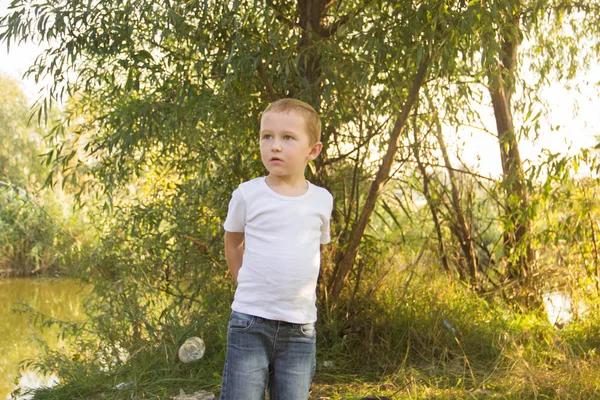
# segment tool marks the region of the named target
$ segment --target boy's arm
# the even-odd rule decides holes
[[[225,231],[224,239],[225,255],[226,261],[234,281],[237,283],[238,274],[242,264],[244,249],[244,232],[231,232]]]

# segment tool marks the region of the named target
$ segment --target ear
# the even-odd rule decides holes
[[[321,142],[317,142],[312,146],[311,150],[306,158],[310,161],[314,160],[320,153],[322,149],[322,144]]]

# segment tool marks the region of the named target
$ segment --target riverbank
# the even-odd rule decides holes
[[[13,278],[36,278],[53,277],[57,277],[60,272],[60,268],[56,265],[50,265],[35,269],[31,271],[26,271],[7,268],[5,269],[0,269],[0,279]]]

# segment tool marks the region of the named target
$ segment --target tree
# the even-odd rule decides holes
[[[44,180],[50,171],[42,154],[47,147],[43,137],[47,132],[46,128],[30,121],[31,113],[27,100],[17,81],[0,75],[0,95],[4,101],[0,105],[0,268],[2,274],[27,276],[67,270],[67,260],[73,260],[77,249],[87,240],[84,233],[85,225],[79,223],[77,214],[66,212],[65,207],[71,199],[60,190],[43,189]]]
[[[518,282],[520,287],[530,286],[533,271],[534,253],[532,245],[532,218],[535,213],[530,204],[527,183],[519,150],[519,136],[528,136],[525,127],[518,129],[515,125],[513,114],[517,112],[525,115],[525,123],[536,105],[522,102],[517,106],[513,98],[518,82],[522,85],[521,90],[533,100],[539,100],[538,96],[532,94],[546,78],[546,74],[553,69],[558,77],[571,75],[580,68],[576,53],[586,57],[585,50],[578,49],[574,41],[565,38],[582,40],[586,37],[598,41],[597,33],[586,29],[564,29],[563,17],[597,21],[600,4],[596,0],[585,3],[559,0],[555,1],[533,1],[511,0],[507,1],[492,1],[488,4],[479,3],[482,22],[480,35],[483,71],[494,112],[503,173],[502,187],[505,191],[504,204],[504,249],[508,262],[505,278],[509,281]],[[526,37],[536,43],[537,53],[530,52],[529,56],[534,58],[533,63],[538,65],[538,79],[532,82],[524,77],[525,71],[519,71],[519,48]],[[556,51],[538,50],[543,46],[556,46]],[[546,41],[549,33],[553,35],[551,45]],[[557,54],[560,61],[555,60]],[[572,21],[569,28],[573,28]]]
[[[515,49],[522,31],[516,19],[527,29],[540,29],[545,2],[540,0],[519,6],[517,1],[458,1],[426,0],[414,2],[333,1],[235,2],[194,1],[190,2],[106,1],[94,5],[83,1],[54,1],[41,4],[31,0],[16,0],[1,23],[0,38],[9,42],[17,40],[51,40],[53,44],[30,70],[38,77],[51,74],[57,78],[49,90],[49,99],[58,100],[64,93],[80,97],[70,108],[72,124],[82,114],[90,117],[74,130],[81,144],[52,153],[56,167],[69,165],[78,150],[94,160],[78,162],[68,173],[89,175],[112,202],[127,184],[148,176],[148,170],[161,171],[164,181],[176,189],[165,196],[192,192],[223,217],[227,195],[240,181],[263,173],[255,144],[259,115],[267,103],[279,97],[292,96],[308,101],[321,113],[324,123],[322,155],[312,167],[310,178],[335,192],[337,210],[355,210],[344,214],[334,213],[335,249],[326,261],[323,275],[334,299],[339,296],[352,269],[366,228],[403,142],[412,113],[430,110],[414,108],[422,86],[434,92],[435,102],[426,107],[439,108],[451,100],[458,111],[478,82],[491,89],[495,110],[506,116],[499,137],[505,166],[507,250],[520,248],[527,231],[528,206],[514,127],[510,127],[510,92],[515,89],[510,77],[511,46]],[[345,197],[345,173],[350,170],[370,187],[357,196]],[[448,83],[471,78],[446,100]],[[573,13],[582,8],[563,0],[563,9]],[[42,113],[51,106],[51,101],[40,104]],[[525,243],[525,259],[531,255]],[[508,276],[517,280],[520,272]]]
[[[42,134],[41,129],[35,126],[35,123],[29,124],[30,112],[26,97],[19,87],[18,82],[10,78],[0,75],[0,95],[4,100],[0,106],[0,181],[8,182],[25,188],[37,189],[45,174],[45,168],[39,155],[43,151]]]
[[[4,18],[2,38],[6,40],[52,40],[55,45],[39,58],[31,72],[39,76],[49,73],[58,78],[48,92],[55,101],[62,93],[79,94],[78,110],[72,109],[73,115],[91,114],[91,120],[75,132],[86,137],[85,151],[95,159],[93,172],[106,194],[116,193],[123,184],[142,175],[147,165],[157,168],[175,167],[178,183],[210,171],[210,183],[221,190],[202,194],[220,198],[219,213],[224,211],[222,200],[237,182],[262,171],[253,142],[259,115],[267,102],[282,96],[293,96],[310,102],[320,112],[325,122],[323,156],[315,165],[313,177],[319,183],[336,191],[336,180],[327,173],[344,163],[349,153],[387,143],[387,154],[358,220],[349,220],[339,230],[338,254],[345,254],[330,286],[336,296],[341,291],[375,202],[387,177],[403,127],[428,69],[431,47],[438,32],[436,18],[428,9],[443,10],[443,2],[417,4],[324,2],[238,3],[187,2],[183,3],[139,2],[135,3],[105,2],[92,7],[86,2],[57,2],[42,4],[19,1],[12,4],[13,12]],[[75,150],[54,153],[56,163],[66,165]],[[89,163],[80,163],[70,173],[89,173]],[[148,16],[160,13],[166,18],[154,19]],[[364,134],[356,134],[357,127],[364,127]],[[77,74],[66,74],[72,68]],[[338,197],[338,204],[347,200]]]

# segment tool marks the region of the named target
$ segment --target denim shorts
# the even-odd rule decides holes
[[[228,327],[227,350],[220,397],[221,400],[264,400],[267,389],[270,400],[307,400],[316,365],[316,332],[314,323],[304,324],[296,324],[266,319],[232,311]]]

